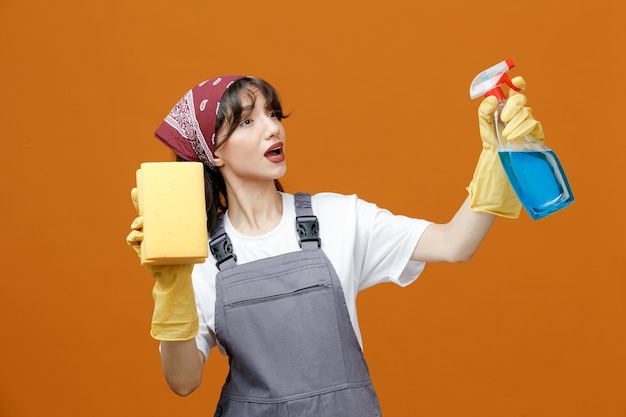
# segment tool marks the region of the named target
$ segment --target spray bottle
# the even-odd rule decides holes
[[[474,99],[482,96],[486,97],[492,95],[498,98],[498,105],[494,115],[494,125],[498,141],[497,148],[500,159],[510,183],[525,209],[534,220],[540,219],[558,211],[570,205],[574,200],[571,188],[561,164],[555,153],[541,142],[529,134],[523,138],[510,141],[502,137],[501,133],[506,125],[499,117],[506,102],[506,98],[501,88],[502,83],[519,92],[506,73],[515,66],[511,59],[507,59],[478,74],[474,79],[470,87],[470,97]]]

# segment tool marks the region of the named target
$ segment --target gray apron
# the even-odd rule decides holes
[[[228,354],[230,368],[214,417],[294,417],[298,416],[357,417],[379,417],[381,413],[366,363],[352,325],[339,279],[332,265],[321,249],[317,220],[311,209],[310,195],[299,193],[295,195],[297,222],[296,227],[302,250],[238,265],[235,252],[220,220],[212,236],[211,251],[217,260],[218,272],[216,279],[215,331],[217,338]]]

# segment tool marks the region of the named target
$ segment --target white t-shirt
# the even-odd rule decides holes
[[[312,195],[312,208],[319,221],[321,247],[335,269],[341,283],[354,330],[361,345],[362,341],[357,319],[356,304],[357,292],[379,283],[392,282],[403,287],[414,281],[424,268],[424,263],[409,260],[418,241],[430,222],[396,215],[360,199],[355,195],[344,195],[329,193]],[[237,232],[229,221],[227,213],[224,217],[224,227],[233,245],[238,264],[300,250],[296,231],[294,198],[292,194],[283,193],[283,213],[281,221],[272,231],[260,236],[246,236]],[[205,263],[194,266],[192,277],[201,328],[196,339],[198,349],[208,358],[210,349],[217,345],[223,354],[223,349],[215,337],[215,277],[218,272],[213,258],[210,254]]]

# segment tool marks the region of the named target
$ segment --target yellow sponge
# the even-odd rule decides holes
[[[143,241],[141,245],[141,265],[165,265],[202,263],[208,257],[208,242],[207,221],[205,204],[203,168],[201,162],[147,162],[141,164],[141,168],[137,170],[136,175],[138,194],[138,213],[143,216]]]

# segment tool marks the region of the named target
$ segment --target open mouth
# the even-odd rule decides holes
[[[282,147],[278,147],[270,150],[265,154],[268,156],[273,156],[271,155],[278,156],[282,154]]]
[[[273,145],[266,151],[265,156],[266,157],[270,158],[274,158],[281,157],[283,154],[283,144],[279,142]]]

